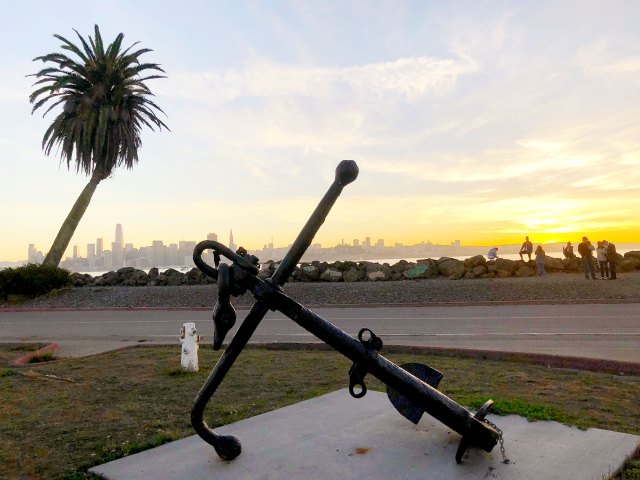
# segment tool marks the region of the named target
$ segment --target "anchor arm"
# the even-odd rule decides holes
[[[462,436],[467,445],[476,446],[490,452],[497,443],[500,436],[499,432],[490,425],[484,422],[453,400],[381,355],[372,356],[364,345],[334,325],[279,291],[273,289],[270,293],[269,303],[271,307],[281,312],[305,329],[334,348],[355,363],[362,362],[366,363],[368,372],[390,387],[402,392],[409,400],[422,407],[432,416],[451,428]]]
[[[194,429],[199,436],[213,447],[220,457],[225,460],[231,460],[237,457],[241,452],[241,445],[237,437],[219,435],[208,427],[203,418],[204,410],[211,398],[252,335],[269,308],[263,302],[256,302],[234,336],[229,345],[220,358],[199,392],[194,403],[191,414],[191,422]]]

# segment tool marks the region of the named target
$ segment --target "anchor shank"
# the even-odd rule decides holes
[[[336,178],[327,191],[319,203],[271,278],[275,285],[279,286],[283,286],[295,269],[301,258],[313,240],[315,235],[324,222],[329,212],[345,186],[356,178],[358,173],[358,168],[355,162],[351,160],[343,160],[338,166],[336,170]]]

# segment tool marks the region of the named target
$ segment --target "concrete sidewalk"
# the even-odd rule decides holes
[[[460,436],[426,414],[416,427],[398,414],[383,393],[370,391],[363,399],[353,399],[345,389],[329,394],[219,428],[218,433],[236,435],[242,443],[243,453],[230,463],[219,459],[212,448],[196,435],[90,469],[110,480],[175,479],[205,480],[216,479],[405,479],[453,480],[482,478],[531,480],[602,479],[616,471],[640,443],[640,436],[595,429],[581,430],[554,422],[530,422],[518,416],[501,417],[489,415],[488,419],[504,431],[506,454],[511,463],[504,464],[498,445],[491,453],[473,449],[468,452],[461,465],[457,465],[454,458]]]

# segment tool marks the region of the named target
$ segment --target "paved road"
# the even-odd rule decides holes
[[[386,344],[431,346],[513,351],[608,359],[640,363],[640,304],[605,304],[601,305],[520,305],[445,307],[387,307],[319,308],[316,312],[353,336],[363,327],[371,328]],[[183,322],[193,321],[206,342],[212,341],[213,326],[209,312],[189,310],[170,311],[154,310],[131,310],[123,311],[104,310],[96,311],[0,312],[0,342],[31,341],[61,343],[63,355],[79,356],[108,350],[140,342],[178,344],[179,331]],[[279,313],[269,312],[252,338],[253,342],[315,342],[316,338]],[[248,310],[238,310],[238,325]]]

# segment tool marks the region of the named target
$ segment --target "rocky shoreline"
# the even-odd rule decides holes
[[[500,258],[494,261],[488,261],[481,255],[461,260],[445,257],[438,259],[423,259],[414,263],[403,260],[392,265],[365,261],[340,261],[331,263],[315,261],[298,265],[289,279],[289,283],[310,282],[346,283],[414,280],[436,278],[445,278],[453,280],[466,279],[486,279],[520,277],[531,277],[535,275],[535,261],[515,261]],[[163,286],[204,285],[215,283],[215,279],[208,277],[195,267],[185,274],[171,268],[161,273],[157,268],[152,268],[149,273],[130,267],[125,267],[116,271],[112,271],[96,277],[86,274],[73,273],[71,277],[74,287],[109,286]],[[547,257],[545,261],[545,270],[550,273],[575,273],[582,271],[582,262],[577,258],[562,259]],[[640,270],[640,251],[632,251],[618,256],[617,267],[618,272],[629,272]],[[271,276],[279,264],[271,260],[261,265],[258,275],[262,280]]]
[[[640,303],[640,271],[621,273],[616,281],[586,280],[582,273],[553,273],[543,277],[480,278],[467,281],[454,281],[441,276],[410,281],[404,280],[349,282],[301,282],[287,283],[284,288],[286,294],[307,306],[380,305],[428,305],[432,306],[458,304],[539,303]],[[215,284],[200,285],[160,286],[135,287],[131,286],[97,286],[73,287],[55,291],[40,297],[16,303],[4,304],[3,308],[43,308],[47,309],[66,308],[87,309],[122,308],[212,308],[216,301],[217,289]],[[240,307],[252,305],[255,300],[250,293],[233,299],[233,303]]]

